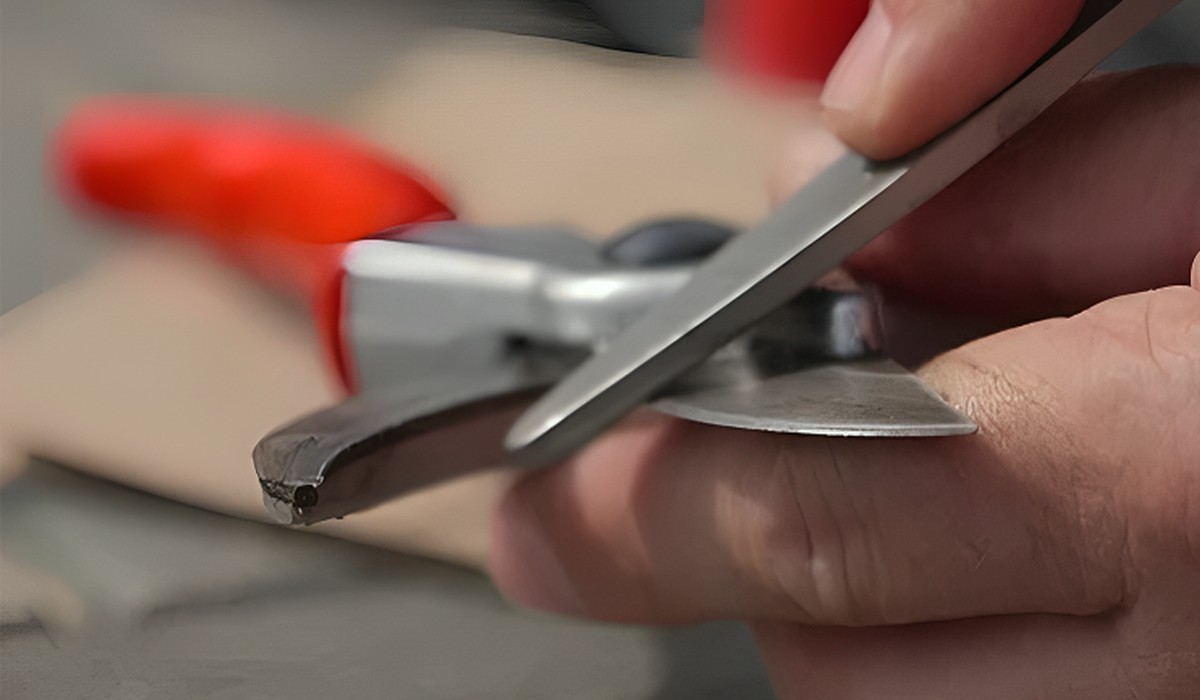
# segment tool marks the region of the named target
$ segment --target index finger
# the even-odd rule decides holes
[[[865,0],[710,0],[710,20],[714,44],[737,65],[757,73],[806,81],[828,78],[822,100],[830,128],[852,148],[877,159],[887,159],[911,151],[959,121],[1020,76],[1064,34],[1078,14],[1084,0],[873,0],[867,13]]]
[[[944,0],[875,0],[865,21],[830,75],[821,99],[828,126],[854,149],[881,160],[911,151],[958,122],[1014,81],[1059,40],[1077,17],[1083,0],[979,0],[975,2],[948,2]]]

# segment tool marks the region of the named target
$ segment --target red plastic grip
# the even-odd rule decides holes
[[[727,64],[737,71],[754,75],[798,81],[821,82],[825,80],[854,33],[866,17],[871,0],[709,0],[706,37],[719,62]]]
[[[152,98],[109,98],[90,101],[78,107],[59,131],[55,144],[56,168],[63,190],[82,204],[144,223],[155,229],[200,237],[228,260],[275,287],[308,299],[327,352],[343,384],[350,390],[356,385],[340,332],[342,257],[345,244],[394,226],[454,218],[446,197],[432,180],[411,165],[340,132],[299,119],[245,109]]]

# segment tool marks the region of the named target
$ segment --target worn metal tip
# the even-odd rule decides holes
[[[556,456],[546,449],[546,438],[550,436],[559,421],[545,415],[535,406],[520,416],[507,433],[504,440],[504,448],[513,461],[523,466],[539,466],[554,460]]]

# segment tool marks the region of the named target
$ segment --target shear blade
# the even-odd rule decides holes
[[[923,437],[973,434],[977,428],[972,420],[946,403],[916,376],[889,358],[876,356],[844,361],[819,363],[768,376],[750,376],[729,365],[700,368],[703,379],[681,382],[652,404],[657,411],[688,420],[718,426],[770,432],[841,437]]]
[[[299,419],[265,436],[255,448],[253,457],[267,511],[282,524],[312,524],[365,510],[387,501],[460,476],[503,464],[502,436],[519,413],[554,376],[533,376],[501,367],[490,375],[447,376],[357,396]]]

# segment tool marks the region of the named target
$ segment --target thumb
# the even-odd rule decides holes
[[[497,512],[489,564],[494,579],[509,598],[529,607],[611,621],[671,623],[720,618],[770,618],[817,624],[880,625],[1017,613],[1093,614],[1136,600],[1138,572],[1159,528],[1131,514],[1187,518],[1186,485],[1200,439],[1194,428],[1200,371],[1200,289],[1176,287],[1112,300],[1076,317],[1041,322],[984,339],[948,354],[925,369],[926,379],[979,422],[979,434],[960,438],[885,441],[807,438],[721,429],[649,418],[608,436],[559,469],[534,474],[514,487]]]
[[[877,159],[888,159],[910,151],[956,123],[1015,80],[1062,37],[1078,14],[1083,0],[979,0],[972,2],[948,2],[944,0],[875,0],[866,19],[832,71],[821,99],[829,127],[853,148]]]

